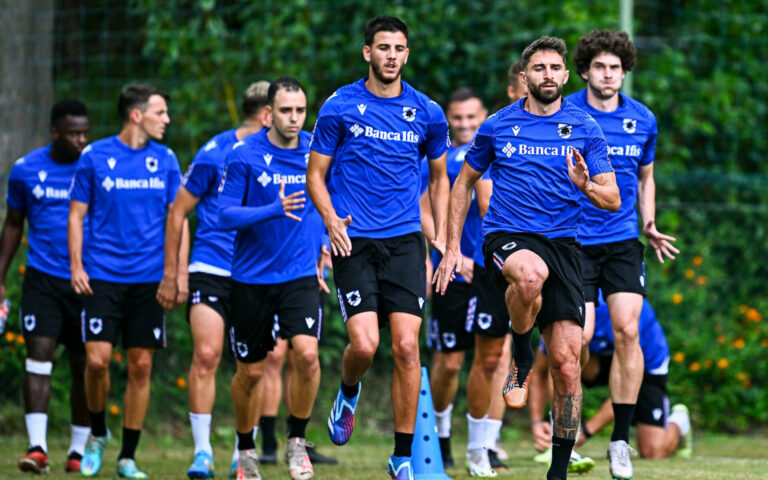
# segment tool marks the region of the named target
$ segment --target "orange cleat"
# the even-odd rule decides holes
[[[528,385],[533,373],[530,369],[522,382],[518,379],[518,370],[516,366],[513,366],[506,380],[503,390],[503,397],[507,406],[511,408],[521,409],[526,404],[528,395]]]
[[[48,473],[49,469],[47,454],[39,450],[32,450],[22,457],[18,459],[18,465],[21,471],[26,472],[31,472],[39,474],[43,474]]]

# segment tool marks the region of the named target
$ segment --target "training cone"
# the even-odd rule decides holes
[[[437,434],[437,428],[429,381],[426,367],[422,367],[417,416],[415,427],[411,461],[415,480],[453,480],[444,471],[444,466]]]

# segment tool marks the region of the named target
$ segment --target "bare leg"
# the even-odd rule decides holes
[[[200,303],[192,306],[190,312],[190,326],[193,342],[193,356],[189,372],[188,392],[190,407],[190,412],[198,414],[211,414],[215,399],[215,376],[221,358],[224,338],[224,321],[216,311],[207,305]]]
[[[342,381],[347,385],[356,385],[372,363],[379,342],[378,319],[376,312],[364,312],[353,316],[346,322],[350,341],[344,352],[342,362]]]
[[[454,402],[459,383],[459,373],[464,360],[465,353],[463,351],[447,352],[434,351],[432,357],[432,368],[430,374],[430,385],[435,411],[439,412],[444,410]]]
[[[124,399],[124,415],[123,424],[125,428],[136,430],[141,430],[145,416],[150,396],[150,380],[154,348],[147,348],[134,347],[128,349],[127,353],[128,361],[128,382],[126,388]]]
[[[391,313],[390,318],[390,325],[392,336],[392,347],[395,366],[394,369],[391,393],[394,413],[395,432],[403,433],[414,433],[421,378],[418,337],[422,318],[411,314],[401,313]]]
[[[296,417],[305,419],[310,417],[319,385],[321,373],[318,358],[318,338],[307,335],[297,335],[291,338],[292,347],[293,367],[294,371],[291,386],[290,414]]]

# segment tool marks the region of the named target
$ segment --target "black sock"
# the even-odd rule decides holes
[[[239,432],[236,432],[238,441],[237,449],[241,451],[246,450],[251,450],[255,449],[255,445],[253,437],[253,431],[252,429],[248,431],[243,433]]]
[[[136,450],[141,432],[141,430],[130,429],[123,427],[122,447],[119,455],[118,460],[126,458],[127,459],[134,459]]]
[[[552,451],[551,464],[547,474],[547,479],[550,480],[559,479],[563,480],[567,478],[567,469],[573,447],[574,449],[575,440],[570,438],[570,440],[553,436],[552,439]]]
[[[29,448],[27,453],[38,452],[42,453],[46,453],[41,446],[37,445],[30,448]]]
[[[346,385],[342,380],[341,385],[341,390],[343,395],[348,398],[354,398],[359,392],[359,382],[352,386]]]
[[[451,457],[451,437],[446,437],[444,438],[438,438],[439,442],[439,445],[445,461],[446,457]]]
[[[260,420],[259,425],[262,435],[262,452],[274,452],[277,448],[277,442],[275,434],[276,417],[272,416],[262,416]]]
[[[629,441],[629,433],[632,417],[633,419],[635,408],[635,404],[626,404],[612,403],[614,414],[614,427],[611,438],[611,442],[616,441],[623,440],[628,443]]]
[[[514,354],[513,354],[515,365],[519,372],[518,375],[518,380],[522,381],[527,373],[531,369],[534,358],[534,351],[531,342],[533,327],[528,332],[521,334],[512,331],[512,336],[514,347]]]
[[[306,427],[309,421],[309,418],[304,419],[300,418],[290,415],[288,419],[288,427],[289,429],[288,438],[295,438],[293,437],[305,438]]]
[[[395,432],[395,443],[394,456],[401,457],[411,457],[412,453],[411,449],[414,437],[414,434],[408,433]]]
[[[107,435],[107,432],[105,422],[105,410],[98,412],[93,412],[89,411],[89,414],[91,426],[91,434],[95,437],[103,437]]]

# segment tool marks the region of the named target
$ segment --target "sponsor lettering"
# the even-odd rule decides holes
[[[634,144],[629,144],[622,146],[608,146],[607,150],[609,156],[621,156],[638,157],[642,156],[642,149],[638,145]]]
[[[419,143],[420,137],[412,131],[409,130],[400,132],[387,131],[375,129],[370,126],[366,126],[364,131],[365,137],[373,138],[390,141],[400,141],[408,143]]]

